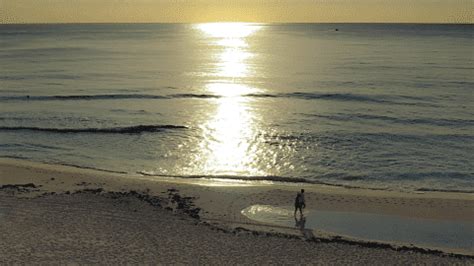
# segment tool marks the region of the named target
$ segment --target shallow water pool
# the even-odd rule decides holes
[[[387,242],[394,242],[434,248],[445,248],[469,251],[473,252],[474,227],[472,223],[456,221],[411,218],[392,215],[387,215],[367,213],[311,210],[305,210],[305,214],[302,219],[298,214],[295,220],[292,207],[280,207],[268,205],[252,205],[242,210],[242,214],[250,219],[261,222],[304,229],[312,229],[321,230],[341,235],[369,240],[373,240]]]

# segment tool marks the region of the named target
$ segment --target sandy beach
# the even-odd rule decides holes
[[[470,264],[474,263],[473,250],[434,249],[410,245],[406,243],[382,243],[336,235],[317,229],[310,232],[291,227],[278,226],[254,221],[241,214],[242,209],[257,204],[276,206],[291,206],[296,192],[301,188],[305,189],[308,209],[314,210],[341,211],[394,215],[402,217],[474,223],[473,198],[471,193],[426,192],[413,193],[393,191],[353,189],[317,185],[192,179],[178,179],[123,175],[67,166],[51,165],[12,159],[0,159],[0,231],[2,236],[0,242],[0,264],[25,263],[115,263],[258,264]]]

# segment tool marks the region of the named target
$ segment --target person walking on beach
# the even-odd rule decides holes
[[[297,195],[295,199],[295,205],[294,216],[296,217],[297,210],[301,211],[300,212],[300,215],[303,216],[303,212],[302,209],[305,208],[305,202],[304,193],[304,189],[301,189],[301,192],[297,193]]]

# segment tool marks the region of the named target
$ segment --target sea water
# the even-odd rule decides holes
[[[472,252],[474,235],[473,227],[472,223],[465,221],[442,220],[402,217],[403,216],[356,212],[327,211],[319,210],[305,210],[305,214],[302,218],[299,213],[295,216],[292,207],[264,205],[252,205],[242,210],[241,213],[250,219],[262,222],[288,227],[294,227],[299,229],[304,233],[307,238],[314,237],[320,237],[321,231],[333,235],[342,235],[351,238],[373,241],[379,241],[404,245],[408,244],[438,249],[447,249],[446,248]]]
[[[103,170],[155,176],[236,178],[299,181],[361,187],[410,190],[473,191],[474,161],[474,108],[473,25],[359,24],[266,24],[218,23],[214,24],[79,24],[57,25],[0,25],[0,156],[94,168]]]

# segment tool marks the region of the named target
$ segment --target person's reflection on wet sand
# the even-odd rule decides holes
[[[298,219],[295,215],[295,227],[299,228],[301,231],[305,230],[306,217],[305,217],[302,215],[300,215],[300,219],[298,221]]]
[[[305,227],[306,221],[306,217],[302,215],[300,215],[300,218],[295,217],[295,227],[300,229],[301,232],[306,239],[312,239],[315,237],[313,233],[312,229],[306,229]]]

